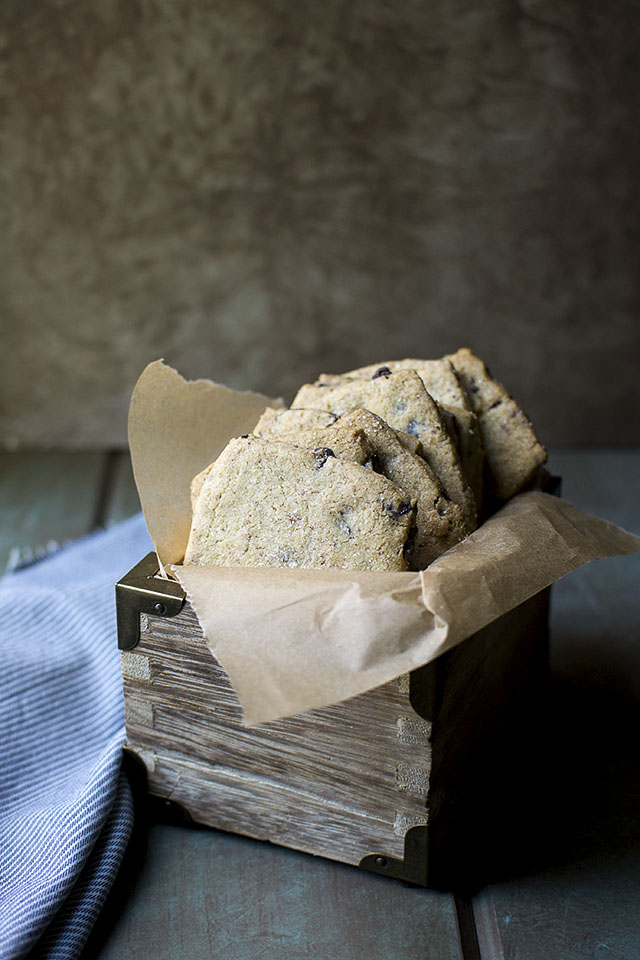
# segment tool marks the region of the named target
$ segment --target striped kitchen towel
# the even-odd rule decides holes
[[[124,715],[115,620],[114,583],[152,548],[141,515],[68,546],[28,568],[5,575],[0,582],[0,960],[25,957],[69,960],[79,955],[117,873],[132,828],[132,804],[128,785],[120,769],[124,736]]]

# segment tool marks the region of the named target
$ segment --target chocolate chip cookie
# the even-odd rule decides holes
[[[455,444],[448,432],[435,402],[425,388],[420,376],[412,370],[401,370],[394,372],[384,370],[369,380],[353,379],[337,384],[316,385],[306,384],[298,392],[292,406],[326,410],[339,415],[361,408],[367,409],[379,416],[395,429],[407,433],[420,441],[420,451],[440,482],[448,498],[460,506],[466,528],[474,530],[477,522],[477,509],[474,494],[463,474]]]
[[[336,415],[326,411],[309,409],[272,408],[267,407],[253,430],[253,434],[265,438],[277,437],[287,433],[294,433],[300,430],[319,428],[328,426],[336,420]]]
[[[473,409],[477,416],[485,454],[485,480],[488,495],[499,500],[506,500],[527,486],[547,457],[544,447],[540,444],[526,415],[501,384],[492,378],[484,362],[466,347],[447,357],[453,365],[468,396]]]
[[[201,476],[184,563],[234,566],[325,567],[364,570],[407,570],[406,553],[415,534],[416,502],[390,480],[358,464],[337,458],[329,446],[306,450],[285,442],[249,436],[232,440],[214,463]]]
[[[419,375],[427,390],[438,405],[442,417],[456,444],[464,476],[472,490],[477,504],[482,504],[484,455],[478,422],[467,395],[450,360],[445,358],[432,360],[408,358],[358,368],[341,375],[321,374],[316,385],[337,385],[351,379],[368,379],[382,375],[386,371],[413,370]]]
[[[360,409],[340,417],[331,425],[325,428],[283,435],[281,439],[307,449],[329,446],[338,457],[367,466],[391,480],[409,496],[417,501],[417,530],[414,542],[407,556],[409,570],[422,570],[447,549],[465,537],[470,531],[465,525],[460,507],[447,498],[438,480],[424,459],[406,448],[396,432],[383,420],[366,409]]]
[[[349,379],[370,379],[383,374],[385,371],[412,370],[418,373],[428,391],[437,403],[471,410],[471,405],[450,361],[446,359],[427,360],[411,358],[389,361],[357,368],[340,375],[321,374],[316,384],[337,385]]]

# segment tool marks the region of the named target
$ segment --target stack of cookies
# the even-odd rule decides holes
[[[512,495],[538,484],[546,455],[522,409],[492,377],[483,362],[466,348],[437,360],[402,360],[373,365],[338,375],[323,374],[315,383],[302,386],[289,409],[267,409],[250,435],[231,440],[218,459],[192,481],[193,522],[184,563],[231,566],[326,567],[360,570],[420,570],[473,531],[484,517]]]

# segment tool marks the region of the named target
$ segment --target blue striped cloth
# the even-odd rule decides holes
[[[0,582],[0,960],[24,957],[67,960],[79,955],[116,875],[132,828],[132,803],[128,785],[121,771],[124,718],[115,622],[114,583],[152,548],[141,515],[69,546],[32,567],[8,574]]]

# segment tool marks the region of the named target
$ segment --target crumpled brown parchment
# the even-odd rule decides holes
[[[190,479],[217,456],[231,437],[250,432],[266,406],[282,402],[203,381],[189,382],[159,360],[146,367],[135,389],[130,408],[129,435],[134,473],[147,525],[159,557],[182,584],[197,613],[210,649],[225,669],[243,707],[246,724],[264,722],[341,701],[382,684],[428,662],[577,567],[598,558],[640,551],[640,538],[598,518],[585,514],[568,502],[537,491],[517,495],[462,543],[453,547],[422,572],[404,573],[301,569],[181,566],[191,523]]]

